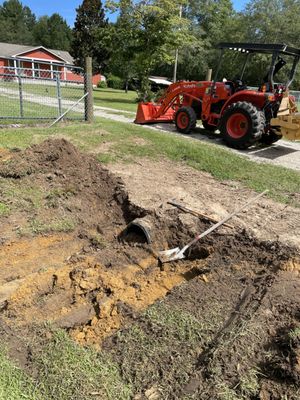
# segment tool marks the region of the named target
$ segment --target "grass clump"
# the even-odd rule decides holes
[[[257,395],[260,387],[258,377],[259,373],[256,369],[252,368],[240,378],[240,390],[242,394],[246,399],[254,397]]]
[[[60,219],[55,219],[47,223],[48,222],[43,222],[37,219],[32,220],[29,227],[30,231],[34,234],[40,234],[54,232],[69,232],[75,229],[76,225],[74,221],[68,218],[62,218]]]
[[[241,400],[239,396],[237,396],[236,392],[225,384],[226,383],[221,383],[217,385],[218,395],[218,400]]]
[[[98,353],[94,350],[80,346],[75,343],[62,331],[55,331],[51,340],[35,357],[34,362],[38,372],[37,380],[39,383],[39,387],[44,399],[52,400],[88,400],[92,399],[103,400],[129,400],[132,394],[130,385],[124,384],[120,376],[119,369],[108,357]]]
[[[147,309],[144,314],[147,319],[152,323],[164,330],[166,334],[171,338],[174,339],[174,338],[180,341],[186,341],[192,344],[199,340],[203,331],[207,328],[194,317],[190,314],[173,307],[161,306],[155,305]]]
[[[36,186],[28,186],[17,181],[11,180],[1,180],[0,183],[1,187],[2,195],[1,197],[11,204],[10,208],[24,211],[34,211],[39,209],[42,207],[44,194],[40,187]]]
[[[0,217],[2,216],[6,216],[10,213],[10,209],[9,206],[8,206],[4,203],[0,202]]]
[[[295,327],[295,328],[291,330],[288,334],[290,340],[299,340],[300,338],[300,327]]]

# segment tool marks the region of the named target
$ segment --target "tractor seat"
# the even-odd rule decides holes
[[[237,92],[243,90],[247,89],[247,88],[246,84],[241,81],[242,80],[236,79],[231,81],[226,81],[225,86],[226,84],[226,88],[230,90],[230,94],[232,95]]]
[[[247,85],[239,79],[235,79],[233,82],[234,86],[234,92],[236,92],[247,89]]]

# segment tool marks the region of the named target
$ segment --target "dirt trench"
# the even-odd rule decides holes
[[[185,260],[161,265],[157,259],[157,251],[164,248],[181,247],[199,232],[210,226],[208,222],[175,210],[166,209],[147,210],[133,203],[122,180],[113,175],[92,157],[81,153],[66,140],[50,140],[21,152],[17,151],[6,154],[0,165],[1,202],[9,209],[0,219],[3,228],[0,240],[0,310],[1,326],[11,339],[12,347],[16,344],[15,337],[32,335],[36,327],[48,322],[57,327],[65,329],[79,343],[108,351],[120,366],[126,379],[134,382],[138,396],[144,399],[148,388],[157,387],[161,398],[183,398],[224,399],[231,394],[238,398],[272,400],[286,394],[293,396],[299,383],[299,338],[297,334],[300,324],[300,307],[299,250],[277,242],[258,240],[243,229],[223,228],[209,236],[191,249]],[[150,305],[161,305],[170,309],[178,309],[193,316],[204,327],[201,336],[187,352],[184,343],[167,336],[167,353],[152,354],[145,368],[137,370],[140,357],[148,357],[140,352],[128,341],[122,341],[117,333],[125,334],[134,326],[139,326],[154,344],[161,333],[146,319],[144,313]],[[148,244],[140,230],[124,235],[127,225],[137,218],[148,221],[152,242]],[[184,378],[178,378],[178,370],[182,371]],[[125,359],[128,355],[132,356],[133,363]],[[259,370],[262,375],[258,376],[253,371]],[[21,340],[19,347],[26,346]]]

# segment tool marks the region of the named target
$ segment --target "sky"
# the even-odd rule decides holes
[[[68,24],[72,27],[76,16],[76,12],[75,10],[82,2],[82,0],[52,0],[48,1],[34,0],[21,0],[22,4],[30,7],[33,13],[38,17],[44,15],[50,15],[54,13],[59,13],[63,18],[67,20]],[[248,1],[246,0],[233,0],[233,3],[236,10],[242,10]],[[4,2],[0,0],[0,5]],[[109,17],[109,15],[106,16]]]

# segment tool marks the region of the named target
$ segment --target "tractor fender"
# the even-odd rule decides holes
[[[263,92],[259,92],[252,90],[242,90],[235,93],[231,96],[228,99],[221,109],[221,116],[222,116],[227,108],[234,103],[239,102],[247,102],[252,104],[261,110],[264,106],[268,98],[269,94]]]

